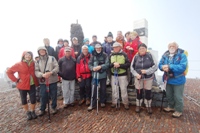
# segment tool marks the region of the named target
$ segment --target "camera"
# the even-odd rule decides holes
[[[40,82],[43,83],[47,80],[43,77],[41,79],[40,77]],[[51,72],[48,70],[44,71],[47,72]]]
[[[43,83],[46,81],[44,77],[42,77],[41,79],[40,77],[40,82]]]

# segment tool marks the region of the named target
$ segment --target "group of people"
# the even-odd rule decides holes
[[[91,44],[86,37],[80,46],[77,37],[72,37],[72,43],[71,47],[68,40],[59,39],[55,50],[50,46],[50,42],[48,38],[43,38],[44,46],[38,47],[38,56],[34,62],[32,51],[26,51],[23,53],[21,61],[10,67],[7,71],[7,75],[12,81],[17,83],[17,87],[19,90],[23,107],[26,112],[28,121],[29,120],[37,118],[35,111],[36,97],[36,87],[40,86],[40,111],[39,116],[43,116],[45,113],[46,105],[49,99],[49,94],[52,101],[51,106],[53,114],[57,114],[57,82],[62,81],[63,105],[65,109],[69,106],[74,106],[74,100],[75,82],[79,82],[80,94],[80,98],[79,105],[86,104],[88,107],[88,112],[96,108],[98,100],[97,95],[99,90],[100,94],[100,105],[103,109],[106,105],[106,88],[107,80],[109,79],[112,89],[112,103],[111,107],[114,108],[117,106],[119,97],[119,90],[120,88],[122,101],[125,109],[129,110],[129,103],[127,91],[127,87],[133,76],[134,76],[134,83],[137,95],[136,102],[136,108],[135,110],[138,114],[141,110],[141,105],[144,100],[148,113],[152,114],[151,103],[151,90],[155,72],[158,68],[162,71],[164,71],[164,76],[167,80],[166,90],[169,103],[169,107],[163,109],[168,112],[175,111],[172,116],[175,117],[179,117],[182,115],[183,107],[183,95],[184,85],[186,81],[185,75],[183,74],[187,65],[187,58],[182,49],[178,48],[178,44],[174,42],[169,43],[167,52],[164,53],[158,65],[157,64],[152,54],[147,51],[147,46],[141,42],[137,32],[127,32],[124,37],[121,31],[118,31],[116,41],[113,40],[113,35],[110,31],[102,44],[97,41],[97,35],[92,36],[93,41]],[[30,97],[30,110],[27,101],[27,93]],[[14,73],[18,72],[18,77],[15,77]],[[49,92],[46,91],[47,84],[49,87]]]

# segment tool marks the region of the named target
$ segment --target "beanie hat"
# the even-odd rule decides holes
[[[107,36],[108,37],[112,37],[113,39],[113,35],[112,32],[109,32]]]
[[[87,38],[86,37],[83,41],[84,44],[86,42],[90,40]]]

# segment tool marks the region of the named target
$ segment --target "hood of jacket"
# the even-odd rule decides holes
[[[21,62],[22,61],[26,58],[24,58],[25,54],[29,53],[31,56],[31,60],[33,60],[33,53],[30,51],[24,51],[22,54]]]
[[[40,56],[39,51],[40,50],[45,50],[46,51],[46,55],[48,55],[48,52],[45,46],[42,46],[38,48],[37,51],[39,56]]]

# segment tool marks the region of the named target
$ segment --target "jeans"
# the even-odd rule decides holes
[[[49,94],[48,96],[47,88],[45,84],[40,84],[40,90],[41,102],[40,100],[41,105],[40,109],[41,111],[45,111],[47,102],[48,102],[49,98],[49,96],[50,96],[52,100],[52,104],[51,105],[52,109],[56,109],[57,105],[57,83],[51,83],[53,84],[49,84]]]

